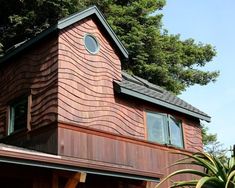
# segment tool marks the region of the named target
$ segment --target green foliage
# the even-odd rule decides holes
[[[208,133],[208,127],[207,127],[204,125],[202,125],[202,139],[204,151],[217,157],[218,158],[225,164],[228,159],[226,155],[227,151],[227,150],[222,143],[219,142],[217,138],[217,134],[214,134]]]
[[[215,80],[218,76],[218,72],[213,72],[203,71],[201,68],[211,61],[216,54],[215,48],[208,44],[196,43],[193,39],[181,40],[179,35],[169,35],[167,31],[163,31],[161,21],[163,15],[158,12],[165,6],[165,0],[101,0],[97,1],[91,0],[10,0],[6,1],[0,0],[0,41],[3,45],[5,50],[15,44],[30,38],[56,22],[60,18],[73,13],[91,5],[97,5],[104,14],[110,24],[129,52],[129,59],[122,62],[123,69],[146,79],[153,83],[157,84],[164,87],[168,90],[178,94],[187,87],[196,84],[205,85],[210,82]]]
[[[162,184],[167,180],[168,180],[173,177],[182,174],[191,174],[197,176],[198,178],[194,180],[190,180],[174,182],[173,185],[169,186],[172,188],[175,187],[179,187],[192,186],[198,188],[234,188],[235,186],[235,160],[234,153],[232,156],[229,160],[227,165],[224,164],[221,160],[214,156],[214,155],[202,152],[191,154],[181,153],[184,157],[184,158],[179,160],[175,163],[172,166],[184,164],[188,164],[194,166],[204,169],[204,172],[199,170],[189,169],[184,169],[178,170],[170,174],[159,183],[156,187],[156,188],[161,187]]]

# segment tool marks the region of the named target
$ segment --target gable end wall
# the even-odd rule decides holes
[[[58,73],[59,81],[58,96],[59,94],[58,109],[58,120],[62,122],[77,124],[78,125],[118,134],[139,138],[143,138],[143,115],[141,110],[128,103],[122,104],[114,97],[113,80],[121,80],[121,63],[118,55],[115,51],[110,42],[101,29],[92,18],[88,18],[61,31],[59,38],[59,69]],[[89,53],[85,48],[83,43],[84,37],[88,33],[94,35],[98,40],[100,44],[100,49],[98,53],[94,55]]]

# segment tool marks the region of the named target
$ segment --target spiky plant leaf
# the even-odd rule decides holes
[[[198,181],[196,180],[192,180],[188,181],[182,181],[174,183],[171,187],[170,185],[170,188],[175,188],[185,186],[196,186],[196,185]]]
[[[177,175],[184,174],[191,174],[203,177],[206,176],[207,176],[207,174],[197,170],[191,169],[184,169],[182,170],[178,170],[170,174],[161,181],[156,187],[157,188],[161,186],[162,184],[163,183],[170,178]]]
[[[228,177],[227,180],[225,187],[226,188],[230,188],[231,184],[233,184],[232,188],[234,188],[235,186],[235,182],[231,179],[235,177],[235,170],[231,172]]]
[[[210,183],[213,182],[217,185],[219,186],[224,184],[223,183],[223,182],[217,178],[215,177],[204,177],[200,179],[196,185],[196,188],[203,188],[203,185],[205,188],[205,185]]]
[[[207,170],[204,173],[198,170],[188,169],[186,169],[178,170],[172,173],[162,180],[156,187],[159,187],[164,182],[170,178],[176,175],[183,174],[188,174],[195,175],[199,176],[197,180],[176,181],[171,187],[171,188],[178,187],[184,187],[191,186],[197,188],[235,188],[235,158],[232,156],[227,167],[220,159],[216,157],[211,154],[208,154],[203,152],[199,152],[189,155],[191,154],[185,153],[179,153],[179,152],[176,154],[180,154],[185,157],[184,158],[179,160],[170,166],[182,165],[186,164],[188,165],[192,165],[202,167]]]
[[[206,168],[210,171],[215,175],[217,175],[218,171],[219,170],[215,168],[214,163],[215,162],[210,162],[214,160],[209,156],[208,156],[203,153],[196,153],[192,155],[186,153],[182,153],[180,154],[191,158],[198,162],[198,166],[199,165],[205,168]]]
[[[231,168],[234,166],[235,166],[235,156],[232,156],[229,160],[228,167]]]
[[[223,165],[219,159],[214,156],[213,155],[213,159],[215,162],[216,166],[219,170],[218,169],[218,174],[226,183],[227,179],[227,172],[226,174],[227,169],[226,169],[225,165]]]

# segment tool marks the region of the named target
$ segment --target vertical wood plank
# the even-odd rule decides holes
[[[52,188],[59,188],[59,180],[58,175],[54,172],[53,171],[52,180]]]

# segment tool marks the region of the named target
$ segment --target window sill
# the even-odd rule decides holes
[[[156,145],[163,147],[174,149],[178,150],[187,151],[187,149],[183,146],[184,147],[180,147],[173,145],[164,143],[160,143],[147,140],[145,141],[151,144]]]

